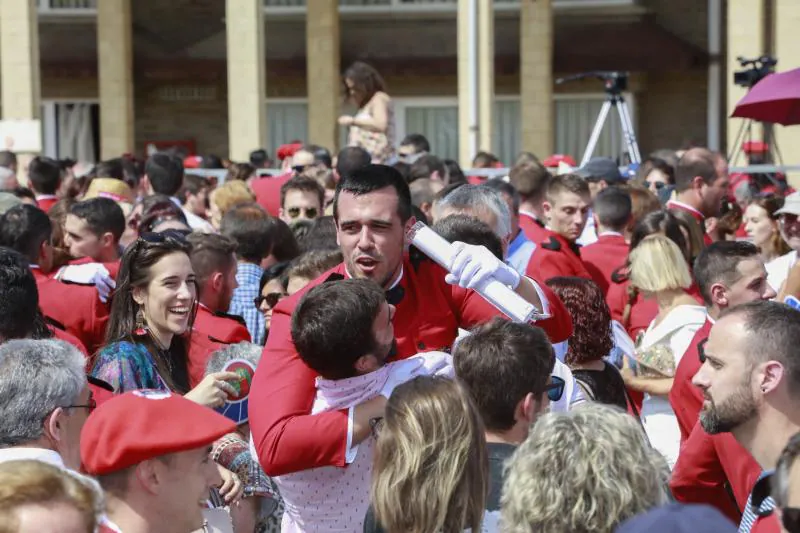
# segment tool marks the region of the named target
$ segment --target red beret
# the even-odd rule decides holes
[[[542,163],[544,167],[551,168],[557,168],[562,161],[572,167],[577,166],[576,162],[571,156],[563,154],[554,154],[544,159]]]
[[[210,409],[177,395],[162,391],[143,390],[124,393],[105,402],[94,410],[88,418],[81,432],[81,458],[88,475],[101,475],[116,472],[150,459],[178,452],[191,450],[207,445],[236,429],[234,422]]]
[[[300,150],[303,146],[303,144],[299,142],[293,142],[295,143],[281,145],[278,149],[277,154],[278,159],[282,161],[288,158],[293,157],[296,152]]]

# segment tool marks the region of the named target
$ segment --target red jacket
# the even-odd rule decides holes
[[[33,268],[32,271],[36,280],[39,293],[39,305],[44,315],[62,326],[67,331],[79,339],[92,354],[105,343],[105,336],[109,313],[108,307],[99,300],[96,289],[92,286],[88,286],[59,282],[48,277],[37,268]]]
[[[290,330],[291,315],[299,299],[309,290],[332,276],[342,277],[346,274],[343,263],[306,285],[303,290],[282,300],[273,311],[269,337],[252,384],[250,396],[250,422],[253,442],[261,464],[268,475],[278,475],[328,465],[344,467],[348,422],[348,409],[309,416],[316,391],[315,382],[317,374],[300,359],[292,342]],[[459,327],[469,329],[499,314],[496,309],[474,292],[444,283],[445,271],[433,262],[424,260],[416,267],[406,258],[400,285],[403,289],[403,297],[397,305],[393,321],[397,346],[395,359],[405,359],[419,352],[448,349],[456,338]],[[563,304],[545,284],[539,284],[549,302],[551,318],[538,322],[554,343],[565,340],[572,334],[572,321]]]
[[[544,224],[539,220],[528,214],[520,212],[519,217],[519,225],[528,239],[537,244],[547,239],[548,237],[547,231]]]
[[[192,332],[188,358],[188,365],[190,386],[194,387],[203,379],[207,362],[212,353],[224,345],[251,341],[250,335],[243,320],[239,317],[222,313],[213,313],[205,306],[199,305]]]
[[[630,247],[623,235],[615,233],[601,233],[597,241],[581,248],[580,257],[595,282],[602,290],[604,294],[608,293],[611,282],[612,274],[617,270],[625,265]]]
[[[46,213],[48,213],[55,203],[59,202],[59,198],[55,197],[51,197],[50,195],[42,195],[41,199],[37,194],[36,202],[38,207]]]
[[[703,393],[691,383],[692,379],[701,367],[698,348],[698,344],[707,340],[713,323],[708,317],[704,324],[696,333],[678,364],[669,396],[669,400],[677,419],[681,432],[682,443],[686,440],[696,424],[704,401]]]
[[[544,229],[548,236],[543,240],[536,242],[537,247],[531,257],[526,270],[526,275],[531,278],[545,281],[551,278],[561,276],[575,276],[587,279],[592,279],[581,259],[574,249],[575,245],[569,242],[562,236],[552,231]]]
[[[707,246],[713,242],[710,236],[706,233],[705,220],[705,216],[698,211],[682,203],[674,201],[670,201],[666,203],[667,210],[678,210],[683,211],[691,215],[697,222],[703,234],[704,244]]]
[[[280,190],[283,184],[287,182],[292,177],[292,173],[287,173],[278,176],[258,178],[252,181],[250,185],[251,189],[256,197],[256,201],[272,216],[277,217],[279,213],[280,205]]]

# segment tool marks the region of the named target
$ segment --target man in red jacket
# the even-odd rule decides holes
[[[192,246],[191,257],[192,266],[197,278],[199,305],[193,326],[192,340],[189,355],[189,365],[190,383],[193,387],[203,379],[208,359],[215,349],[221,344],[232,344],[244,341],[250,342],[251,338],[243,318],[225,313],[229,308],[234,289],[239,286],[236,279],[237,263],[235,254],[236,243],[228,237],[219,234],[193,233],[186,238]]]
[[[28,176],[31,189],[34,191],[38,207],[47,213],[58,200],[57,192],[61,183],[61,170],[58,162],[50,157],[36,157],[29,163],[28,170]]]
[[[721,154],[712,152],[705,148],[694,148],[689,150],[681,157],[676,168],[675,183],[677,194],[675,199],[667,202],[666,207],[670,210],[687,211],[695,221],[704,237],[706,246],[712,242],[711,238],[706,232],[705,221],[707,217],[718,217],[723,201],[728,192],[729,180],[726,161]]]
[[[769,496],[769,478],[785,445],[793,435],[800,431],[800,413],[796,407],[800,398],[800,363],[796,355],[800,340],[800,312],[785,304],[771,301],[754,301],[728,309],[714,324],[704,348],[703,365],[691,381],[702,390],[705,400],[699,418],[704,431],[713,435],[729,432],[754,458],[762,471],[743,510],[739,531],[743,533],[754,531],[779,531],[774,502]]]
[[[706,323],[696,334],[678,364],[669,398],[681,430],[683,447],[671,479],[671,487],[677,500],[687,503],[711,503],[732,518],[736,519],[760,471],[754,460],[729,434],[708,436],[697,423],[699,414],[703,406],[703,393],[690,382],[701,366],[701,347],[706,341],[715,321],[725,309],[748,302],[774,298],[775,294],[767,282],[767,273],[757,247],[747,242],[721,241],[713,243],[701,252],[694,264],[694,275],[708,312]],[[733,503],[727,489],[728,484],[738,499],[738,508],[732,508]],[[715,450],[718,444],[725,444],[725,453],[719,456]]]
[[[517,190],[521,198],[519,209],[519,226],[531,242],[538,243],[546,239],[544,211],[543,205],[548,183],[551,177],[546,168],[539,163],[525,163],[512,168],[509,175],[509,181]]]
[[[108,309],[99,299],[94,287],[63,283],[51,278],[53,252],[51,243],[52,229],[51,221],[43,211],[30,205],[19,205],[6,212],[0,219],[0,245],[11,248],[21,253],[29,263],[38,287],[40,308],[45,316],[64,326],[66,330],[77,337],[92,354],[96,350],[105,343],[105,332],[109,314]]]
[[[610,187],[600,190],[594,200],[593,215],[597,232],[597,241],[581,248],[581,258],[596,284],[607,294],[612,281],[612,274],[625,264],[629,250],[629,237],[631,220],[632,204],[630,195],[624,190],[617,187]]]
[[[119,242],[126,227],[125,216],[120,206],[111,198],[98,197],[79,202],[73,205],[66,217],[65,224],[65,243],[69,246],[70,254],[74,259],[89,258],[98,263],[118,263],[121,255]]]
[[[530,260],[525,274],[529,277],[543,281],[558,276],[574,276],[592,279],[580,257],[579,247],[575,242],[581,234],[586,224],[591,202],[588,184],[583,178],[574,174],[566,174],[552,177],[548,183],[546,198],[543,204],[547,227],[544,231],[544,239],[536,242],[537,248]]]
[[[571,335],[572,325],[564,306],[553,293],[505,265],[484,247],[455,243],[450,274],[428,259],[412,263],[404,252],[406,233],[414,223],[408,186],[398,171],[384,165],[370,165],[353,172],[339,183],[334,204],[337,236],[345,261],[275,307],[267,344],[252,385],[250,397],[250,420],[253,443],[261,465],[269,475],[278,475],[328,465],[344,467],[354,459],[354,447],[370,435],[370,419],[382,416],[386,399],[380,396],[348,409],[310,416],[317,375],[299,357],[291,337],[290,323],[292,311],[305,292],[320,283],[348,277],[369,278],[379,283],[388,291],[387,300],[397,307],[393,321],[397,343],[396,359],[403,359],[420,352],[450,348],[460,327],[469,329],[500,313],[469,288],[490,274],[552,317],[538,322],[553,342],[563,341]]]

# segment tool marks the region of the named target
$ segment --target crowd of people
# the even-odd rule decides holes
[[[334,155],[321,146],[293,143],[281,147],[276,177],[258,171],[275,165],[262,149],[244,163],[160,151],[142,161],[126,156],[89,166],[37,156],[22,170],[10,151],[0,156],[0,531],[69,533],[314,532],[456,533],[462,531],[584,533],[667,531],[800,532],[800,478],[793,476],[800,443],[800,361],[791,354],[800,343],[800,192],[729,174],[723,156],[704,148],[654,152],[631,178],[609,158],[594,158],[581,168],[564,169],[564,158],[521,154],[505,176],[482,178],[435,156],[423,135],[409,135],[395,147],[392,102],[380,77],[369,65],[355,64],[343,79],[358,112],[338,119],[350,129],[349,145]],[[537,313],[530,323],[511,321],[479,293],[488,281],[500,282]],[[411,244],[410,229],[421,221],[452,244],[437,263]],[[192,173],[195,167],[228,169],[224,181]],[[502,167],[491,153],[479,153],[475,167]]]

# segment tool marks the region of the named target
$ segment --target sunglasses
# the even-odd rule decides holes
[[[656,190],[661,190],[667,185],[663,182],[658,181],[654,182],[653,182],[645,180],[645,183],[647,187],[655,187]]]
[[[789,533],[800,533],[800,508],[785,507],[781,509],[782,517],[782,523],[785,530]]]
[[[559,401],[562,397],[564,391],[565,385],[565,381],[563,378],[556,376],[551,376],[551,381],[547,386],[545,390],[547,393],[548,397],[551,402],[555,402]]]
[[[313,219],[317,217],[319,213],[318,209],[314,207],[306,208],[292,207],[286,210],[290,218],[294,219],[300,217],[301,213],[305,213],[306,218]]]
[[[269,293],[265,295],[260,295],[254,298],[254,303],[256,308],[260,307],[262,302],[266,302],[267,306],[271,308],[275,307],[279,301],[287,295],[286,293]]]
[[[139,239],[150,244],[160,244],[172,239],[182,242],[186,242],[186,237],[192,232],[188,230],[169,229],[162,232],[145,232],[139,235]]]

